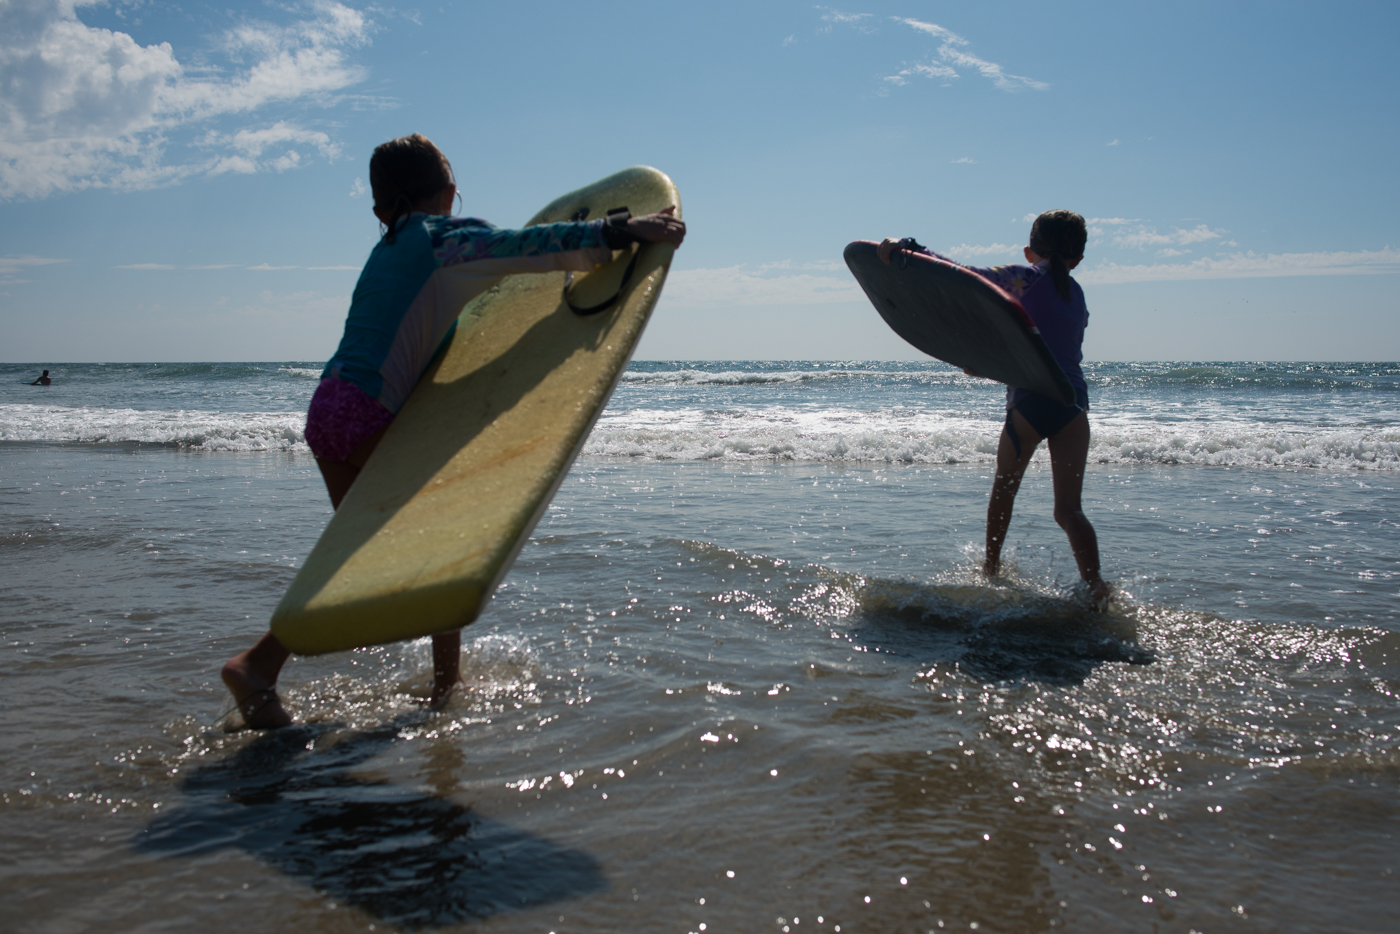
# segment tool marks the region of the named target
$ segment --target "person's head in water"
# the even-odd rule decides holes
[[[1051,276],[1057,291],[1065,299],[1071,298],[1071,282],[1069,271],[1082,260],[1087,239],[1086,223],[1082,216],[1069,210],[1059,209],[1041,213],[1033,223],[1026,252],[1028,261],[1037,262],[1031,254],[1050,263]]]
[[[416,211],[437,214],[450,213],[452,198],[456,194],[455,179],[449,162],[443,153],[426,137],[416,133],[386,142],[375,149],[371,158],[369,172],[375,214],[387,228],[384,238],[387,243],[393,243],[400,221]]]

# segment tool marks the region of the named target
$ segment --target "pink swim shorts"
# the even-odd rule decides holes
[[[313,453],[322,460],[330,462],[343,462],[364,442],[394,419],[394,415],[358,387],[348,382],[331,378],[324,378],[313,395],[309,408],[304,436]]]

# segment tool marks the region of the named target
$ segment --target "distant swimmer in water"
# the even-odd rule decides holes
[[[998,447],[995,478],[988,508],[984,572],[989,578],[1000,575],[1001,552],[1010,523],[1014,501],[1025,471],[1041,439],[1048,439],[1054,494],[1054,518],[1068,537],[1081,576],[1096,604],[1101,605],[1111,597],[1112,587],[1102,579],[1096,532],[1082,510],[1081,496],[1090,439],[1087,386],[1081,370],[1083,336],[1089,317],[1082,290],[1069,273],[1081,262],[1088,237],[1084,218],[1066,209],[1044,212],[1034,221],[1024,253],[1028,265],[1013,264],[990,268],[966,267],[1012,294],[1029,314],[1075,390],[1076,404],[1069,407],[1039,394],[1015,387],[1007,388],[1007,412]],[[888,264],[901,248],[901,241],[886,239],[879,246],[879,258]],[[917,246],[918,251],[935,256],[939,255]]]
[[[387,142],[375,149],[369,168],[374,213],[384,228],[355,289],[341,342],[311,400],[304,434],[325,482],[333,507],[338,507],[456,320],[467,297],[442,287],[441,272],[474,274],[482,292],[506,274],[592,269],[635,241],[682,244],[686,226],[672,208],[635,218],[625,212],[594,220],[539,225],[516,230],[498,228],[480,219],[450,216],[457,190],[449,161],[431,141],[417,134]],[[254,646],[225,662],[221,676],[247,726],[258,729],[283,727],[293,722],[276,692],[276,681],[291,652],[269,630]],[[460,682],[460,628],[432,635],[433,676],[432,706],[444,704]],[[451,303],[440,296],[457,295]]]
[[[28,385],[35,385],[50,386],[52,381],[49,375],[49,370],[45,369],[40,377]]]

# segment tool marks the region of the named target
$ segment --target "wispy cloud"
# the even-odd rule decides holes
[[[1160,233],[1154,228],[1140,226],[1135,230],[1114,234],[1113,245],[1127,249],[1143,249],[1149,247],[1185,246],[1221,239],[1226,231],[1210,229],[1206,224],[1199,224],[1190,230],[1179,228],[1167,233]],[[1231,241],[1221,245],[1236,245]]]
[[[271,265],[265,262],[258,265],[226,264],[195,264],[183,265],[160,263],[142,263],[119,265],[112,267],[116,269],[147,271],[194,270],[214,270],[241,269],[261,272],[303,269],[313,271],[333,271],[358,270],[362,267],[347,265],[312,266],[288,265]],[[66,262],[66,260],[53,260],[49,262]]]
[[[289,148],[280,154],[270,158],[264,158],[265,151],[273,147],[281,148],[285,144],[300,144],[316,148],[325,158],[332,159],[339,155],[341,149],[326,133],[301,129],[282,120],[269,127],[256,130],[242,129],[230,135],[209,131],[200,142],[200,146],[233,149],[233,154],[219,158],[208,170],[211,175],[232,172],[245,174],[268,170],[281,172],[300,166],[301,156],[297,149]]]
[[[1120,145],[1120,140],[1116,138],[1106,144],[1106,146],[1112,147]]]
[[[949,66],[938,63],[921,63],[910,66],[893,75],[886,76],[881,80],[899,86],[906,85],[910,76],[919,76],[934,79],[954,79],[960,77],[957,71]]]
[[[210,129],[195,140],[181,132],[219,118],[246,118],[270,103],[334,104],[337,93],[362,79],[364,71],[349,60],[348,50],[367,42],[370,26],[362,13],[332,0],[316,0],[300,7],[301,18],[279,25],[247,20],[219,36],[214,50],[228,65],[190,70],[177,60],[169,43],[141,46],[127,33],[89,27],[78,18],[77,9],[95,0],[14,0],[0,5],[0,102],[0,199],[35,198],[92,187],[139,189],[177,182],[194,175],[219,172],[284,171],[301,165],[308,150],[333,159],[339,148],[327,135],[283,121],[261,128]],[[172,149],[187,146],[192,151],[172,156]]]
[[[939,251],[945,255],[955,259],[968,259],[986,257],[1005,257],[1018,259],[1022,256],[1021,247],[999,243],[993,243],[985,245],[962,244]]]
[[[0,256],[0,279],[7,279],[22,270],[32,267],[67,263],[72,261],[66,258],[52,258],[26,254],[14,256]]]
[[[828,260],[809,262],[799,262],[791,260],[782,260],[761,264],[759,268],[760,272],[767,273],[776,270],[787,271],[791,270],[808,271],[817,270],[830,272],[835,271],[844,272],[847,268],[843,261]]]
[[[814,304],[865,301],[864,293],[842,265],[833,262],[814,264],[772,263],[754,271],[744,265],[722,268],[675,270],[668,275],[666,294],[667,304],[685,307]],[[780,275],[766,274],[766,270],[787,268],[831,270],[827,276],[807,273]]]
[[[1086,284],[1108,284],[1137,282],[1306,276],[1384,274],[1400,272],[1400,251],[1388,246],[1381,250],[1270,254],[1258,254],[1251,251],[1201,258],[1189,263],[1162,263],[1138,265],[1123,265],[1109,262],[1075,272],[1075,277]]]
[[[896,21],[934,38],[939,43],[937,51],[938,61],[915,64],[883,79],[887,82],[897,85],[907,85],[909,78],[919,76],[947,82],[961,77],[960,68],[978,73],[1002,90],[1011,91],[1049,89],[1048,83],[1009,73],[999,64],[985,60],[968,51],[969,43],[967,39],[939,25],[910,18],[891,17]]]
[[[877,31],[872,22],[874,15],[866,13],[847,13],[830,7],[819,6],[815,8],[822,11],[821,20],[826,24],[821,31],[826,32],[831,32],[835,26],[845,26],[853,28],[861,32],[872,33]]]
[[[977,164],[976,160],[969,157],[962,157],[951,160],[951,164]]]
[[[71,261],[65,258],[52,258],[33,255],[14,255],[10,256],[0,256],[0,285],[18,285],[32,281],[25,278],[20,278],[17,274],[26,269],[34,267],[66,263]]]

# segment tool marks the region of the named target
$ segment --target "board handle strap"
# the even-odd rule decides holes
[[[567,277],[563,292],[563,298],[569,309],[579,316],[589,316],[606,311],[616,304],[626,290],[632,277],[641,251],[637,249],[633,253],[617,291],[608,299],[595,305],[584,307],[577,306],[570,300],[569,289],[572,282],[572,276]]]

